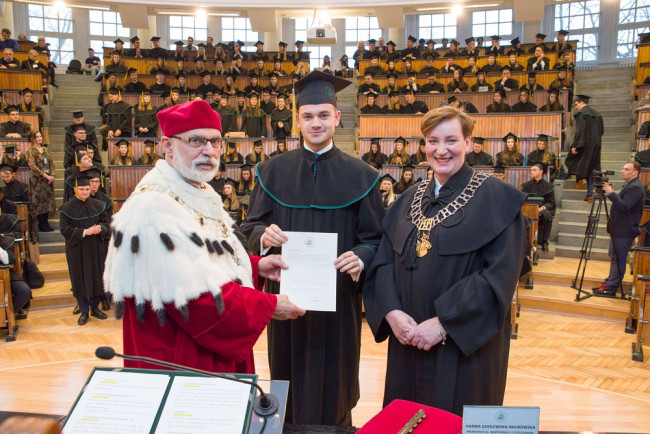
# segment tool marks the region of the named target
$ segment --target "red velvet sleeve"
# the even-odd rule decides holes
[[[172,305],[166,306],[166,313],[186,331],[198,344],[223,357],[237,361],[241,361],[248,357],[254,345],[267,324],[270,320],[277,304],[277,296],[260,291],[264,281],[258,274],[257,269],[260,257],[250,256],[253,272],[253,281],[256,288],[244,287],[232,281],[221,287],[225,309],[221,316],[217,311],[213,295],[209,293],[203,293],[199,298],[188,302],[189,320],[185,322],[179,311]]]

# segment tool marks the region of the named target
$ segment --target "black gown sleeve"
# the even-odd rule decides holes
[[[483,268],[459,281],[442,294],[435,302],[436,312],[442,325],[466,357],[479,349],[499,333],[509,311],[526,247],[525,222],[520,212],[510,225],[485,247]]]

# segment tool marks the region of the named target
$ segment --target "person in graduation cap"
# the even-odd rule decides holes
[[[149,74],[154,75],[158,72],[156,71],[161,71],[165,74],[163,75],[168,75],[172,73],[165,67],[165,57],[162,55],[160,55],[156,57],[156,65],[150,69]]]
[[[117,146],[118,152],[110,163],[110,165],[127,166],[138,165],[137,161],[131,154],[130,146],[130,142],[124,139],[122,139],[115,142],[113,146]]]
[[[224,92],[220,94],[218,106],[215,111],[220,114],[221,119],[221,123],[223,131],[229,131],[232,123],[237,121],[236,116],[236,111],[230,104],[229,94]]]
[[[43,145],[42,136],[40,132],[32,132],[28,137],[30,142],[30,146],[26,153],[26,160],[30,170],[29,175],[29,199],[30,205],[29,209],[35,229],[42,231],[52,231],[48,221],[49,216],[54,216],[56,211],[54,191],[54,183],[56,168],[49,149]]]
[[[64,157],[64,168],[67,168],[75,164],[75,149],[81,149],[85,150],[90,147],[94,152],[92,158],[94,163],[102,164],[102,159],[98,149],[97,145],[88,139],[86,126],[82,124],[73,124],[71,129],[73,136],[73,141],[70,145],[66,145]]]
[[[105,84],[101,88],[97,100],[100,107],[104,106],[104,94],[108,94],[109,89],[116,89],[121,94],[124,90],[122,87],[117,85],[117,77],[114,72],[109,72],[102,75],[105,80]]]
[[[536,50],[537,47],[541,47],[544,52],[548,51],[548,48],[544,45],[544,41],[547,35],[541,33],[537,33],[535,37],[535,43],[528,51],[529,54],[533,54],[537,51]]]
[[[535,91],[541,90],[545,90],[543,86],[538,83],[537,82],[536,77],[537,73],[533,72],[529,72],[528,75],[528,80],[526,84],[522,85],[519,89],[520,91],[522,90],[526,90],[531,93]]]
[[[256,185],[255,180],[253,176],[252,169],[253,169],[251,164],[246,163],[240,167],[239,178],[237,189],[237,194],[240,196],[250,196]]]
[[[202,80],[202,84],[197,87],[197,92],[208,95],[214,94],[221,89],[215,84],[211,82],[211,73],[208,71],[203,71],[201,74]]]
[[[403,193],[408,189],[416,184],[413,174],[413,167],[410,163],[402,167],[399,181],[394,185],[394,192],[399,195]]]
[[[172,87],[165,83],[165,79],[166,73],[162,70],[157,70],[155,73],[155,80],[156,80],[153,84],[149,86],[149,91],[154,95],[164,95],[170,93]]]
[[[403,107],[400,103],[400,97],[399,99],[400,93],[396,90],[392,90],[388,95],[389,98],[387,104],[383,108],[383,114],[403,114]]]
[[[291,381],[285,421],[293,424],[351,425],[351,411],[359,399],[359,368],[361,325],[361,302],[358,279],[371,262],[377,245],[380,221],[384,213],[377,185],[380,174],[361,160],[345,154],[331,141],[341,116],[336,107],[336,93],[350,84],[347,80],[318,71],[312,71],[308,76],[296,83],[297,122],[305,142],[300,148],[284,153],[256,166],[258,185],[252,193],[248,212],[241,229],[248,238],[248,247],[255,253],[277,252],[288,239],[285,231],[311,231],[337,233],[337,258],[334,265],[337,270],[336,312],[309,311],[299,320],[281,323],[273,320],[268,326],[270,371],[272,379]],[[280,285],[267,281],[266,291],[277,294]]]
[[[385,211],[393,204],[393,202],[397,199],[398,195],[394,194],[393,187],[396,181],[390,174],[386,173],[381,177],[380,182],[380,188],[382,201]]]
[[[218,169],[221,139],[220,116],[204,101],[190,101],[158,113],[162,134],[161,143],[166,159],[159,161],[142,179],[131,196],[113,218],[112,233],[103,281],[116,304],[116,317],[123,318],[124,352],[129,355],[148,356],[209,371],[239,373],[254,373],[253,345],[271,318],[282,319],[296,318],[305,312],[291,303],[286,295],[267,294],[261,291],[264,278],[279,280],[280,269],[287,266],[276,254],[264,258],[249,256],[237,236],[234,222],[224,209],[220,196],[207,185]],[[124,362],[127,367],[149,368],[153,366],[140,362]]]
[[[414,154],[410,155],[411,164],[418,166],[421,165],[429,165],[426,155],[426,143],[424,139],[420,139],[418,149]]]
[[[281,40],[278,44],[278,51],[274,58],[274,62],[277,58],[280,62],[290,60],[287,51],[286,51],[288,44],[282,41]]]
[[[403,58],[407,58],[415,59],[420,57],[420,52],[415,45],[417,39],[410,35],[407,39],[407,47],[401,51],[401,55]]]
[[[226,150],[220,157],[222,163],[230,165],[240,165],[244,164],[244,158],[241,153],[237,152],[236,142],[232,139],[227,141]]]
[[[304,45],[304,41],[300,40],[296,40],[295,43],[296,50],[293,54],[292,60],[293,58],[294,62],[295,60],[300,59],[304,61],[308,64],[310,59],[309,57],[309,53],[303,51]]]
[[[601,138],[604,133],[604,126],[602,114],[588,105],[590,97],[586,95],[576,95],[574,105],[575,111],[574,113],[575,125],[573,142],[570,146],[570,151],[564,162],[570,175],[576,175],[577,187],[583,187],[586,183],[587,187],[587,194],[584,201],[592,202],[593,184],[592,172],[595,170],[601,170]]]
[[[20,147],[16,144],[8,144],[4,146],[2,158],[0,161],[2,164],[6,163],[12,165],[14,165],[18,168],[23,167],[27,167],[27,163],[24,155],[20,151]]]
[[[428,82],[421,86],[421,92],[431,94],[444,92],[445,90],[443,84],[436,81],[436,74],[430,71],[427,75]]]
[[[74,128],[77,125],[82,125],[86,133],[86,140],[92,143],[97,147],[98,143],[96,133],[96,128],[92,125],[86,122],[85,123],[85,118],[82,110],[74,110],[72,113],[73,123],[68,125],[64,128],[65,137],[64,146],[66,149],[71,146],[75,143]]]
[[[368,55],[367,58],[371,60],[371,65],[364,69],[364,74],[371,72],[375,76],[382,76],[386,75],[386,71],[381,67],[379,65],[379,60],[380,56],[378,52]]]
[[[151,92],[148,90],[144,90],[141,95],[141,99],[134,112],[134,121],[135,137],[157,137],[158,123],[156,116],[157,110],[159,109],[152,104]]]
[[[417,75],[414,71],[410,71],[412,72],[407,73],[407,83],[401,88],[401,92],[405,94],[408,93],[421,93],[420,86],[417,84],[416,79],[416,75]]]
[[[161,38],[157,36],[153,36],[150,40],[152,44],[153,48],[149,49],[147,54],[149,58],[158,59],[156,58],[161,57],[164,59],[168,58],[169,54],[167,49],[160,47],[160,40]]]
[[[64,172],[64,189],[63,202],[66,202],[75,196],[75,185],[74,180],[80,173],[84,173],[88,170],[93,167],[93,162],[91,157],[88,152],[79,148],[74,151],[74,165],[66,168]]]
[[[488,175],[476,172],[465,163],[465,155],[470,149],[474,122],[470,116],[455,108],[445,106],[431,111],[422,118],[421,129],[427,143],[427,153],[434,177],[421,182],[401,195],[388,211],[382,223],[383,233],[379,249],[365,279],[363,290],[366,318],[377,343],[388,339],[388,354],[384,398],[384,406],[396,399],[413,401],[462,415],[464,405],[502,405],[505,390],[510,340],[510,305],[518,280],[526,245],[525,224],[520,209],[526,195]]]
[[[504,48],[500,46],[500,43],[501,37],[497,35],[493,35],[492,37],[491,35],[491,45],[490,47],[486,49],[485,54],[488,55],[492,54],[495,56],[503,55],[504,53]]]
[[[392,40],[387,42],[386,47],[386,51],[382,53],[381,57],[386,63],[390,60],[396,61],[397,60],[402,58],[402,54],[398,51],[396,49],[396,44]],[[434,55],[434,57],[438,57],[436,56]]]
[[[169,53],[169,58],[174,60],[185,59],[184,52],[184,43],[181,41],[177,41],[173,44],[177,47],[174,51]]]
[[[383,165],[388,163],[388,156],[381,151],[380,138],[372,138],[370,144],[370,150],[362,155],[361,159],[368,164],[374,164],[380,167]]]
[[[276,140],[277,144],[276,146],[276,150],[271,153],[270,156],[271,158],[282,154],[287,152],[288,151],[287,147],[286,138],[277,138]]]
[[[5,197],[13,202],[22,202],[29,203],[29,185],[21,182],[16,179],[16,173],[18,169],[18,165],[3,161],[2,165],[0,165],[0,178],[5,184],[5,188],[4,193]]]
[[[255,140],[253,143],[253,148],[250,154],[248,154],[245,158],[246,163],[253,166],[258,163],[268,160],[269,156],[265,154],[263,148],[263,144],[261,140]]]
[[[502,77],[494,83],[495,90],[503,90],[507,92],[515,90],[515,91],[519,88],[519,84],[517,80],[511,78],[511,68],[507,65],[501,68]]]
[[[531,166],[535,164],[541,164],[545,175],[549,168],[550,178],[550,183],[555,179],[556,163],[557,158],[553,151],[550,148],[550,137],[545,134],[539,134],[536,143],[536,148],[527,155],[526,160],[526,165]]]
[[[497,164],[502,167],[511,166],[523,166],[526,158],[519,152],[518,137],[514,134],[510,132],[502,139],[505,144],[504,150],[496,154]]]
[[[407,150],[407,140],[400,136],[394,140],[394,147],[392,153],[388,157],[388,164],[401,165],[406,165],[411,164],[410,157]]]
[[[376,99],[379,95],[373,91],[369,91],[366,95],[366,100],[367,104],[360,109],[360,114],[382,114],[383,112],[381,107],[376,104]]]
[[[6,184],[0,178],[0,233],[4,233],[8,232],[8,231],[4,224],[6,219],[2,216],[16,216],[16,222],[12,221],[11,227],[13,227],[15,223],[17,223],[17,206],[14,202],[10,200],[5,196],[5,192]]]
[[[225,170],[225,164],[222,162],[220,162],[217,170],[214,176],[208,183],[214,190],[216,192],[224,199],[223,192],[226,179],[223,177]]]
[[[20,113],[37,113],[39,122],[39,130],[44,127],[44,115],[42,109],[42,107],[38,106],[34,103],[33,91],[28,88],[26,88],[21,91],[22,99],[23,99],[19,106],[18,106]]]
[[[511,45],[510,52],[509,50],[508,56],[511,53],[515,54],[515,56],[523,55],[526,54],[524,49],[521,46],[521,42],[519,38],[520,37],[516,37],[510,41]]]
[[[139,81],[138,79],[137,68],[129,68],[127,73],[131,81],[124,86],[125,93],[141,93],[147,88],[145,83]]]
[[[472,55],[476,57],[478,56],[478,52],[476,49],[475,44],[475,38],[473,37],[465,38],[466,48],[461,51],[460,55],[462,56],[466,56],[468,57]]]
[[[236,76],[231,74],[232,73],[228,73],[225,78],[225,82],[224,87],[221,91],[228,96],[233,96],[237,94],[238,90],[235,83],[236,79]]]
[[[557,36],[557,43],[553,45],[552,49],[551,50],[557,52],[555,53],[559,53],[566,50],[572,50],[572,46],[566,40],[566,36],[571,32],[569,32],[565,30],[559,30]]]
[[[568,70],[574,70],[576,67],[576,65],[572,58],[572,51],[568,50],[565,50],[558,53],[558,60],[553,66],[553,70],[558,70],[564,68]]]
[[[291,72],[290,76],[295,79],[300,79],[304,77],[308,74],[308,72],[305,61],[303,58],[299,57],[295,59],[294,58],[293,63],[295,67],[293,71]]]
[[[139,38],[137,35],[129,39],[131,43],[132,48],[127,50],[126,51],[126,55],[129,57],[137,58],[141,58],[145,57],[145,52],[141,48],[141,43]]]
[[[115,89],[110,89],[108,92],[109,103],[103,106],[100,114],[102,118],[103,125],[99,129],[105,144],[107,137],[131,137],[132,121],[131,106],[125,102],[120,100],[119,92]]]
[[[483,137],[473,136],[472,139],[472,152],[467,152],[465,156],[465,161],[467,165],[472,166],[492,166],[493,164],[491,155],[487,153],[483,150],[485,140]]]
[[[511,50],[507,53],[508,57],[508,61],[507,66],[510,67],[511,72],[521,72],[525,70],[524,66],[520,64],[517,60],[517,55],[516,51],[512,50]]]
[[[107,204],[103,201],[91,198],[90,178],[86,174],[82,173],[67,181],[75,184],[76,196],[63,204],[59,210],[60,214],[60,230],[65,239],[65,248],[73,295],[76,297],[81,315],[77,321],[79,325],[85,325],[89,319],[89,315],[102,320],[107,318],[106,314],[99,309],[100,298],[104,295],[102,276],[103,267],[106,256],[105,249],[105,241],[110,235],[109,221],[106,211]]]
[[[20,112],[18,106],[10,106],[4,110],[9,116],[9,120],[6,122],[0,123],[0,137],[17,138],[27,138],[28,135],[31,129],[30,124],[19,120]]]
[[[30,287],[23,278],[15,269],[16,260],[20,260],[20,258],[16,258],[14,251],[14,245],[17,239],[11,234],[0,234],[0,264],[12,266],[10,270],[10,288],[12,296],[13,309],[15,314],[16,319],[27,319],[27,314],[26,309],[29,308],[32,297],[32,291]]]
[[[292,111],[288,107],[286,103],[287,101],[287,96],[283,93],[279,93],[276,98],[277,107],[271,114],[271,127],[273,131],[273,136],[276,138],[285,138],[290,136],[291,134],[293,119]]]
[[[539,207],[539,225],[537,235],[537,244],[542,247],[543,251],[549,251],[549,237],[551,232],[552,222],[555,214],[556,206],[554,190],[554,185],[542,178],[546,172],[544,165],[537,162],[531,166],[531,179],[520,186],[520,189],[530,197],[537,197],[542,198],[543,202]]]
[[[161,157],[157,154],[156,149],[156,143],[152,140],[145,140],[144,145],[144,153],[141,158],[137,159],[137,165],[153,166]]]
[[[372,38],[367,41],[368,45],[368,50],[366,50],[363,54],[362,60],[363,59],[367,59],[365,60],[372,59],[376,54],[377,56],[380,54],[380,50],[377,49],[377,40],[373,38]]]
[[[223,188],[223,204],[224,208],[238,227],[242,221],[242,210],[237,193],[238,181],[231,178],[227,178],[224,183]]]
[[[269,59],[268,55],[264,52],[264,42],[258,40],[255,44],[256,48],[256,50],[252,55],[252,60],[259,61],[257,60],[268,61]]]

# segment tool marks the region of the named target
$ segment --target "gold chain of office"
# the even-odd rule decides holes
[[[413,218],[413,223],[418,229],[416,248],[416,253],[417,257],[424,257],[432,246],[430,239],[430,232],[436,226],[465,206],[474,195],[476,191],[490,175],[489,173],[475,172],[467,185],[461,193],[453,201],[436,213],[433,217],[425,218],[422,212],[422,198],[431,180],[425,180],[421,182],[416,191],[411,207],[411,214]]]

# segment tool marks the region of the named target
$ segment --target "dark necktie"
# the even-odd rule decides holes
[[[312,169],[314,177],[316,176],[317,170],[317,161],[319,157],[319,154],[314,154],[314,162],[312,166]]]

